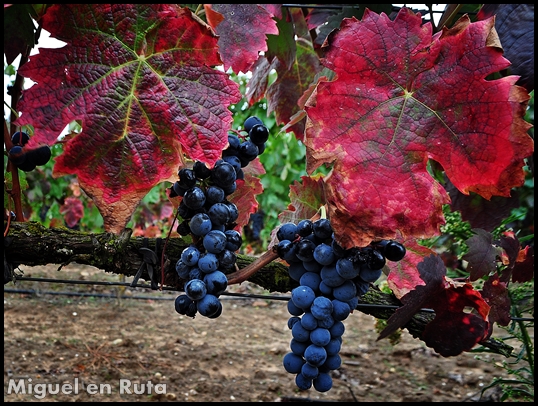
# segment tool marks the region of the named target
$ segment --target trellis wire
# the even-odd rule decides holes
[[[15,280],[49,283],[59,283],[89,285],[95,285],[114,286],[151,289],[151,286],[146,284],[136,284],[132,287],[131,283],[125,282],[92,281],[74,280],[67,280],[51,278],[39,278],[33,277],[15,276]],[[108,298],[118,298],[118,295],[94,293],[77,292],[40,291],[32,289],[13,289],[4,287],[4,293],[25,294],[33,294],[71,296]],[[286,295],[265,295],[227,292],[220,294],[227,297],[221,299],[231,300],[238,299],[261,299],[272,300],[289,301],[292,296]],[[356,310],[369,308],[374,309],[398,310],[401,306],[394,305],[364,304],[360,303],[356,305]],[[145,296],[122,295],[121,297],[126,299],[153,300],[175,300],[175,297]],[[511,321],[527,321],[534,322],[534,318],[529,318],[511,317]],[[163,286],[161,290],[173,292],[181,292],[183,291],[173,288]],[[422,308],[417,311],[427,313],[436,313],[433,309]]]
[[[113,286],[151,289],[150,285],[146,284],[137,284],[133,286],[128,282],[91,281],[79,280],[68,280],[52,278],[26,277],[22,276],[15,276],[15,280],[24,281],[30,281],[48,283],[64,283],[69,284],[92,285]],[[286,295],[266,295],[242,293],[224,292],[220,295],[225,296],[241,298],[251,298],[271,300],[289,301],[292,296]],[[400,306],[394,305],[363,304],[359,303],[355,309],[366,308],[374,308],[392,310],[400,308]],[[174,292],[183,292],[180,290],[169,287],[163,287],[162,290]],[[433,313],[434,309],[420,309],[421,312]],[[10,292],[10,288],[4,288],[4,293],[16,293],[14,289]],[[94,293],[85,293],[86,296],[96,295]],[[142,297],[150,300],[155,297]],[[72,296],[79,296],[79,292],[72,292],[77,294]],[[129,298],[133,296],[122,296],[122,298]],[[111,295],[111,297],[118,297],[115,295]],[[43,295],[46,292],[40,291]],[[53,293],[57,295],[61,293]],[[168,298],[171,300],[176,298]]]

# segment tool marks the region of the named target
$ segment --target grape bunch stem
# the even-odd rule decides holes
[[[268,250],[253,262],[247,266],[238,271],[232,273],[228,275],[228,285],[239,284],[247,280],[266,265],[279,258],[277,253],[272,250]]]

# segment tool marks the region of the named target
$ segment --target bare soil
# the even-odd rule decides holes
[[[104,286],[19,281],[5,285],[5,289],[34,290],[34,293],[4,293],[4,402],[40,401],[45,387],[44,401],[128,402],[133,401],[258,402],[310,401],[359,402],[471,402],[480,400],[480,391],[496,377],[506,375],[486,353],[480,356],[490,361],[476,360],[474,354],[467,353],[451,358],[443,358],[403,330],[399,343],[393,345],[388,339],[377,341],[376,319],[355,310],[344,322],[346,327],[341,353],[343,365],[332,373],[334,384],[330,391],[321,394],[313,389],[301,392],[295,387],[294,376],[284,370],[281,359],[288,352],[291,333],[287,326],[288,314],[285,300],[222,296],[223,310],[221,317],[212,320],[199,315],[193,319],[177,314],[174,309],[175,292]],[[90,281],[120,281],[120,276],[107,274],[95,268],[71,264],[58,272],[57,266],[21,268],[25,276]],[[227,288],[232,293],[271,295],[254,284],[245,283]],[[114,297],[70,296],[46,293],[62,291],[92,293]],[[499,401],[499,391],[490,389],[481,400]]]

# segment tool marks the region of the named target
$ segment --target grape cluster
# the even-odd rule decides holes
[[[179,180],[175,182],[170,190],[170,197],[181,196],[182,200],[178,208],[178,214],[183,220],[177,228],[179,235],[193,235],[193,244],[183,250],[180,258],[176,264],[176,270],[180,278],[185,281],[183,294],[175,299],[175,308],[178,313],[194,318],[197,313],[210,318],[217,318],[222,312],[222,306],[218,297],[226,290],[228,281],[225,273],[234,269],[237,257],[236,253],[242,245],[242,234],[234,229],[239,214],[237,206],[227,199],[237,188],[236,180],[244,178],[243,168],[263,152],[270,133],[259,118],[253,116],[246,119],[244,123],[244,130],[248,135],[229,133],[228,138],[229,145],[222,153],[222,158],[217,161],[211,170],[203,163],[197,160],[191,168],[183,168],[178,172]]]
[[[25,150],[25,146],[29,140],[29,135],[23,131],[17,131],[12,136],[11,140],[14,146],[9,150],[8,155],[9,159],[20,169],[26,172],[29,172],[33,170],[38,166],[44,165],[51,159],[51,151],[49,145],[43,145],[31,150]]]
[[[254,241],[259,241],[261,237],[261,232],[264,227],[264,222],[265,214],[262,209],[252,214],[251,213],[248,225],[244,229],[245,234],[249,240]]]
[[[371,243],[368,247],[344,249],[335,241],[332,227],[328,219],[321,219],[313,221],[307,219],[296,223],[284,223],[277,231],[278,242],[276,249],[277,254],[289,264],[289,277],[300,284],[292,290],[287,307],[289,313],[288,326],[292,334],[289,352],[283,357],[283,364],[286,371],[295,375],[296,386],[301,390],[308,390],[313,386],[318,392],[325,392],[331,389],[333,384],[330,372],[340,367],[341,363],[340,350],[345,327],[343,322],[357,306],[359,297],[367,292],[370,283],[375,281],[381,276],[386,260],[399,261],[405,256],[406,251],[404,245],[392,240],[385,240]]]

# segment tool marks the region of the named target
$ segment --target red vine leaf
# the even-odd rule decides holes
[[[470,250],[461,258],[468,261],[467,271],[470,273],[470,281],[475,281],[497,270],[496,264],[497,259],[500,255],[502,250],[493,245],[493,236],[487,231],[480,229],[473,229],[473,231],[476,235],[468,239],[466,242]]]
[[[233,228],[242,233],[244,225],[245,226],[249,223],[250,215],[257,211],[259,204],[255,197],[263,192],[263,186],[259,178],[248,173],[245,173],[244,180],[237,180],[237,188],[235,192],[228,197],[228,200],[233,203],[239,208],[239,216],[236,222],[236,226]]]
[[[511,302],[509,297],[506,283],[500,281],[498,275],[494,274],[485,281],[481,294],[491,308],[489,315],[489,321],[491,324],[496,323],[503,326],[507,326],[511,320],[510,310],[511,306]]]
[[[490,324],[488,317],[490,307],[482,297],[469,282],[459,286],[455,284],[439,292],[429,301],[424,303],[424,306],[432,308],[435,312],[435,319],[426,326],[423,332],[422,337],[426,345],[445,357],[455,356],[470,350],[477,344],[488,337],[490,333],[489,328]],[[463,312],[466,308],[472,309],[471,313]]]
[[[500,279],[504,282],[509,282],[511,278],[513,282],[526,282],[531,280],[534,275],[534,252],[533,248],[528,246],[522,249],[519,240],[513,231],[506,231],[501,235],[499,243],[503,250],[503,253],[501,257],[503,264],[507,266],[503,271]]]
[[[204,4],[208,22],[219,36],[218,45],[225,72],[231,67],[233,71],[237,73],[241,71],[246,73],[257,59],[260,51],[267,51],[267,34],[279,34],[273,15],[261,6],[256,4]]]
[[[480,228],[490,232],[500,225],[502,221],[508,217],[511,213],[512,209],[519,207],[520,203],[518,192],[513,192],[510,197],[493,196],[489,201],[474,193],[466,195],[459,191],[448,181],[445,187],[448,192],[451,199],[451,206],[453,211],[460,211],[463,221],[468,221],[473,228]]]
[[[413,282],[414,286],[411,290],[403,295],[400,299],[404,305],[395,312],[387,321],[387,325],[377,338],[379,340],[387,337],[398,329],[402,327],[415,315],[428,299],[429,296],[437,294],[445,289],[445,279],[446,269],[441,259],[433,254],[431,254],[418,264],[417,269],[424,270],[417,275],[420,282],[417,281]],[[427,271],[424,271],[426,267]]]
[[[531,281],[534,276],[534,249],[530,246],[526,246],[525,248],[519,251],[519,254],[515,263],[512,275],[512,280],[514,283]]]
[[[387,280],[388,285],[396,297],[400,299],[414,289],[419,285],[424,285],[425,281],[421,277],[417,270],[418,264],[422,262],[424,258],[430,255],[435,254],[432,250],[417,243],[416,239],[412,238],[405,240],[400,236],[396,239],[401,242],[406,248],[406,254],[403,259],[397,262],[388,261],[387,265],[390,270]]]
[[[290,187],[290,194],[289,194],[291,203],[288,205],[288,209],[279,214],[279,219],[282,224],[289,222],[297,222],[304,219],[309,219],[313,217],[325,203],[324,198],[324,183],[321,174],[313,177],[301,176],[302,184],[296,181]]]
[[[446,270],[440,256],[430,255],[416,266],[423,282],[400,299],[404,305],[393,314],[387,321],[387,327],[380,333],[378,340],[386,337],[404,325],[422,308],[432,308],[435,312],[435,318],[425,327],[422,338],[427,345],[443,356],[447,357],[457,355],[463,352],[468,351],[487,336],[489,324],[488,320],[489,306],[477,291],[468,283],[458,284],[445,279]],[[475,313],[464,313],[465,308],[473,308]]]
[[[221,156],[233,120],[228,106],[241,100],[238,86],[224,73],[212,68],[221,64],[217,51],[217,38],[208,26],[192,15],[189,9],[167,4],[136,5],[122,4],[76,4],[72,5],[53,5],[43,17],[43,26],[54,37],[66,42],[67,46],[57,49],[43,49],[18,71],[37,83],[26,91],[19,106],[22,114],[16,125],[32,124],[36,132],[28,144],[54,143],[65,126],[74,120],[82,121],[83,132],[65,143],[63,154],[57,158],[53,176],[76,174],[82,187],[96,203],[105,221],[105,230],[119,233],[125,226],[138,203],[155,185],[169,179],[183,163],[184,156],[213,165]]]
[[[79,198],[75,197],[69,197],[65,199],[63,205],[59,208],[60,213],[64,215],[64,219],[68,227],[71,228],[75,227],[77,225],[84,215],[84,206]]]
[[[252,66],[252,76],[249,81],[246,90],[245,96],[250,106],[251,106],[258,102],[265,97],[269,79],[269,74],[273,68],[273,64],[270,64],[265,56],[261,56]]]
[[[421,16],[403,7],[393,22],[384,14],[378,15],[367,10],[361,22],[354,18],[344,19],[339,29],[329,35],[323,64],[336,73],[337,79],[331,82],[321,82],[305,108],[307,113],[305,144],[307,148],[307,172],[311,173],[322,164],[334,164],[334,170],[327,180],[326,190],[330,218],[338,241],[343,247],[363,246],[376,239],[392,238],[397,233],[418,238],[427,238],[437,234],[444,221],[442,206],[449,202],[449,196],[440,184],[431,177],[426,165],[430,159],[440,163],[451,182],[464,194],[474,192],[489,200],[493,196],[509,196],[512,188],[524,183],[523,159],[533,153],[533,139],[526,133],[530,126],[524,119],[529,96],[525,89],[514,85],[518,77],[510,76],[495,80],[485,80],[489,75],[507,68],[510,62],[502,56],[502,49],[490,45],[494,22],[493,18],[473,23],[465,15],[452,27],[433,37],[430,23],[421,26]]]

